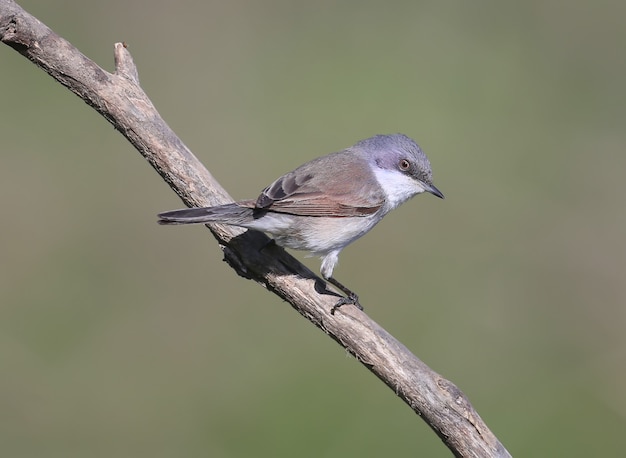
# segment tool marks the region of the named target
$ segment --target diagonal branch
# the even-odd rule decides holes
[[[506,457],[510,455],[485,424],[462,392],[453,384],[429,368],[397,340],[366,315],[353,307],[345,307],[333,316],[330,311],[337,299],[317,276],[279,247],[270,245],[266,248],[268,237],[257,232],[217,224],[207,226],[223,249],[226,261],[239,275],[256,281],[288,302],[301,314],[351,353],[423,418],[457,457]],[[139,84],[137,70],[125,44],[115,43],[115,73],[106,72],[62,38],[10,0],[0,0],[0,40],[33,62],[99,112],[126,137],[188,206],[211,206],[233,201],[226,192],[162,119]]]

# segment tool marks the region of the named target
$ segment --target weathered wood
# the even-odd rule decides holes
[[[211,225],[209,228],[223,249],[226,260],[238,274],[261,284],[291,304],[299,313],[317,326],[353,355],[410,406],[432,428],[455,455],[465,457],[506,457],[510,455],[489,429],[460,390],[453,384],[429,368],[397,340],[366,315],[353,307],[343,307],[334,316],[329,313],[337,299],[322,280],[279,247],[267,244],[269,239],[262,234],[222,225]],[[136,67],[125,45],[117,42],[114,49],[115,73],[109,73],[84,56],[73,46],[10,0],[0,0],[0,40],[33,62],[99,112],[130,141],[188,206],[210,206],[233,200],[162,119],[140,86]]]

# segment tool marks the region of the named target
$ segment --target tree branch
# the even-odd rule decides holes
[[[258,282],[291,304],[297,311],[345,348],[399,396],[432,428],[455,455],[461,457],[506,457],[510,455],[485,424],[465,396],[455,385],[432,370],[415,356],[402,344],[362,312],[353,307],[344,307],[333,316],[330,311],[337,298],[317,276],[279,247],[271,245],[264,249],[269,239],[261,233],[215,224],[208,227],[223,249],[226,261],[240,275]],[[211,206],[233,201],[226,192],[162,119],[149,99],[139,85],[137,70],[125,44],[115,43],[115,74],[107,72],[83,55],[73,46],[10,0],[0,0],[0,40],[33,62],[99,112],[126,137],[188,206]]]

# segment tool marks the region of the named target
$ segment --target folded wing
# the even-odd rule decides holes
[[[352,152],[344,151],[316,159],[279,178],[262,192],[255,203],[255,209],[305,216],[335,217],[366,216],[377,212],[384,203],[384,197],[368,164],[364,161],[355,159]]]

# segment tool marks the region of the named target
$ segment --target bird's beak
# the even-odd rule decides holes
[[[430,193],[442,199],[444,199],[445,198],[442,192],[435,187],[435,186],[431,184],[425,186],[425,190]]]

